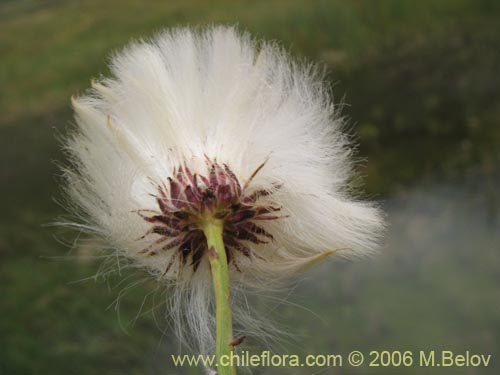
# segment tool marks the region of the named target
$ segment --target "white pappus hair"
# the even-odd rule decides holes
[[[66,188],[72,209],[79,217],[80,228],[104,239],[117,254],[124,256],[171,287],[170,314],[174,319],[178,335],[184,337],[188,331],[201,352],[212,351],[214,329],[212,288],[209,263],[196,243],[201,237],[196,233],[177,238],[181,232],[190,231],[182,223],[187,215],[174,212],[175,226],[158,228],[157,223],[167,221],[162,213],[171,202],[176,207],[197,201],[194,193],[203,194],[211,183],[227,186],[216,193],[224,202],[238,198],[244,203],[227,203],[235,225],[227,238],[228,248],[232,248],[230,267],[235,320],[240,321],[242,332],[246,334],[256,326],[249,317],[246,307],[239,308],[237,300],[242,291],[267,289],[271,283],[290,276],[341,248],[347,248],[343,255],[363,255],[375,248],[383,223],[380,213],[373,204],[352,198],[350,182],[353,175],[351,158],[352,150],[348,137],[342,133],[343,123],[315,66],[296,62],[281,48],[272,43],[256,41],[231,27],[217,26],[198,31],[186,27],[162,32],[150,41],[135,42],[113,56],[111,64],[112,78],[100,79],[86,95],[73,99],[77,128],[64,142],[72,164],[65,170]],[[228,188],[233,196],[221,198]]]

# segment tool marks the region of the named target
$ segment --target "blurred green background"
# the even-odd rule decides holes
[[[70,96],[87,89],[91,77],[105,74],[109,53],[133,38],[147,36],[164,27],[218,23],[236,24],[262,38],[278,40],[295,55],[326,64],[336,100],[347,103],[343,110],[360,145],[359,156],[367,159],[359,165],[368,197],[378,199],[386,210],[390,224],[383,250],[377,258],[351,263],[336,261],[323,265],[303,278],[281,307],[271,300],[256,300],[263,312],[276,316],[283,326],[290,326],[295,339],[277,348],[277,353],[347,353],[352,350],[449,350],[494,355],[489,368],[422,369],[417,367],[393,369],[375,368],[255,369],[255,374],[500,374],[500,204],[498,190],[500,179],[500,2],[494,0],[384,1],[210,1],[193,0],[181,1],[83,0],[79,1],[5,0],[0,2],[0,193],[2,205],[0,228],[0,374],[201,374],[199,369],[174,369],[168,355],[179,350],[164,318],[163,293],[150,294],[141,311],[144,296],[157,286],[140,275],[124,272],[105,281],[92,279],[99,266],[89,249],[78,245],[69,255],[69,246],[57,239],[58,230],[44,226],[63,212],[52,199],[59,196],[55,160],[64,160],[55,137],[71,124]],[[245,347],[257,350],[258,342],[250,338]]]

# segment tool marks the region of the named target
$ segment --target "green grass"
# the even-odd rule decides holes
[[[478,18],[483,22],[486,15],[494,22],[494,12],[490,13],[489,7],[495,8],[494,2],[484,2],[472,8],[470,2],[460,1],[430,2],[416,8],[411,1],[395,1],[350,3],[341,1],[309,1],[307,7],[303,1],[262,1],[250,2],[226,1],[206,2],[189,0],[185,1],[105,1],[88,0],[78,2],[48,1],[44,6],[34,1],[7,2],[0,13],[0,43],[2,54],[0,77],[2,83],[1,120],[3,124],[28,114],[41,114],[68,106],[68,96],[87,87],[89,78],[105,71],[105,62],[110,50],[121,47],[131,38],[146,37],[161,28],[179,25],[196,25],[220,22],[240,25],[259,36],[279,40],[298,54],[328,59],[338,50],[349,62],[350,66],[360,59],[379,54],[384,45],[398,39],[413,43],[429,34],[456,28],[465,15],[473,22]]]
[[[309,313],[288,306],[277,310],[277,316],[295,329],[301,340],[288,346],[294,351],[316,353],[404,346],[469,348],[500,353],[498,309],[498,237],[489,226],[497,226],[498,206],[497,189],[500,104],[500,22],[500,7],[496,1],[377,1],[181,1],[43,1],[0,1],[0,190],[3,214],[0,218],[0,374],[173,374],[167,356],[178,349],[172,337],[163,338],[157,326],[166,327],[161,306],[149,313],[155,302],[147,302],[144,314],[132,328],[131,323],[152,283],[132,289],[122,300],[120,314],[108,308],[124,285],[109,289],[104,282],[69,283],[94,275],[99,263],[63,257],[70,250],[53,237],[73,238],[46,225],[63,212],[52,199],[59,196],[56,161],[64,159],[55,138],[71,123],[70,96],[86,90],[91,78],[105,73],[110,52],[125,45],[131,38],[148,37],[161,28],[182,25],[237,24],[260,38],[279,40],[293,55],[326,63],[335,97],[349,104],[344,110],[361,145],[360,156],[370,160],[360,165],[369,194],[384,198],[400,197],[393,214],[389,251],[380,261],[322,267],[318,277],[298,288],[294,301],[310,308],[324,319],[323,323]],[[480,192],[456,197],[443,195],[431,205],[426,199],[412,197],[413,186],[429,180],[462,183],[467,172]],[[479,214],[465,204],[470,200],[470,205],[482,207],[486,218],[482,226],[470,227]],[[462,204],[447,206],[441,201],[457,199]],[[108,284],[116,286],[122,278],[116,276]],[[423,373],[411,368],[407,373]],[[76,248],[75,255],[87,250]],[[424,245],[434,250],[423,252]],[[360,373],[348,368],[345,373]]]

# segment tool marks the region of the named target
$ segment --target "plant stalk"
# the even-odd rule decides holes
[[[216,360],[218,364],[217,375],[236,375],[236,368],[229,363],[234,348],[231,344],[232,338],[232,314],[230,298],[230,290],[228,266],[226,253],[223,238],[223,221],[213,218],[209,218],[204,222],[203,229],[208,245],[208,256],[210,264],[216,305]],[[223,362],[229,366],[222,366]]]

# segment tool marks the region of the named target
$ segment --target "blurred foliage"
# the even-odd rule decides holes
[[[492,0],[449,0],[416,2],[407,0],[353,1],[331,0],[209,1],[191,0],[111,1],[0,0],[0,190],[3,212],[0,218],[0,286],[2,318],[0,324],[0,374],[116,374],[173,373],[167,368],[168,354],[178,349],[170,336],[162,341],[157,325],[165,329],[162,307],[153,308],[160,298],[147,300],[143,316],[131,327],[145,293],[155,287],[151,281],[132,289],[122,300],[119,320],[113,308],[105,310],[124,287],[121,276],[109,279],[110,291],[104,283],[67,283],[93,276],[99,264],[76,257],[64,258],[68,247],[55,241],[53,228],[43,227],[63,211],[51,198],[58,195],[56,160],[63,160],[55,138],[71,121],[69,97],[88,88],[90,78],[106,73],[109,53],[133,38],[148,37],[161,28],[182,25],[203,25],[220,22],[236,24],[262,38],[279,40],[293,55],[325,63],[335,100],[345,103],[343,111],[360,146],[361,167],[368,194],[404,203],[412,186],[430,181],[462,183],[465,174],[482,185],[479,193],[474,195],[486,212],[495,215],[500,133],[500,76],[497,71],[500,60],[500,2]],[[402,239],[393,245],[393,250],[369,272],[366,265],[335,265],[333,276],[324,272],[317,282],[301,288],[297,302],[324,316],[331,335],[317,336],[317,318],[287,307],[278,310],[282,319],[314,336],[297,345],[304,352],[332,352],[337,349],[376,348],[385,345],[429,346],[433,343],[467,349],[469,344],[482,350],[499,350],[498,289],[498,253],[487,226],[477,228],[477,237],[458,236],[463,243],[484,245],[483,259],[459,251],[451,261],[438,251],[415,259],[399,253],[403,247],[412,252],[413,246],[435,228],[424,221],[437,217],[448,223],[460,213],[469,212],[467,207],[448,209],[438,202],[440,217],[425,198],[417,198],[418,205],[427,207],[427,216],[419,211],[391,219]],[[458,233],[466,233],[468,225],[453,222]],[[406,225],[419,228],[417,237]],[[76,256],[86,252],[79,247],[73,250]],[[333,305],[325,304],[325,297],[335,300]],[[141,279],[124,271],[132,281]],[[471,275],[459,273],[472,267]],[[456,198],[467,202],[469,194]],[[459,312],[449,319],[450,309]],[[432,247],[432,238],[425,243]]]

